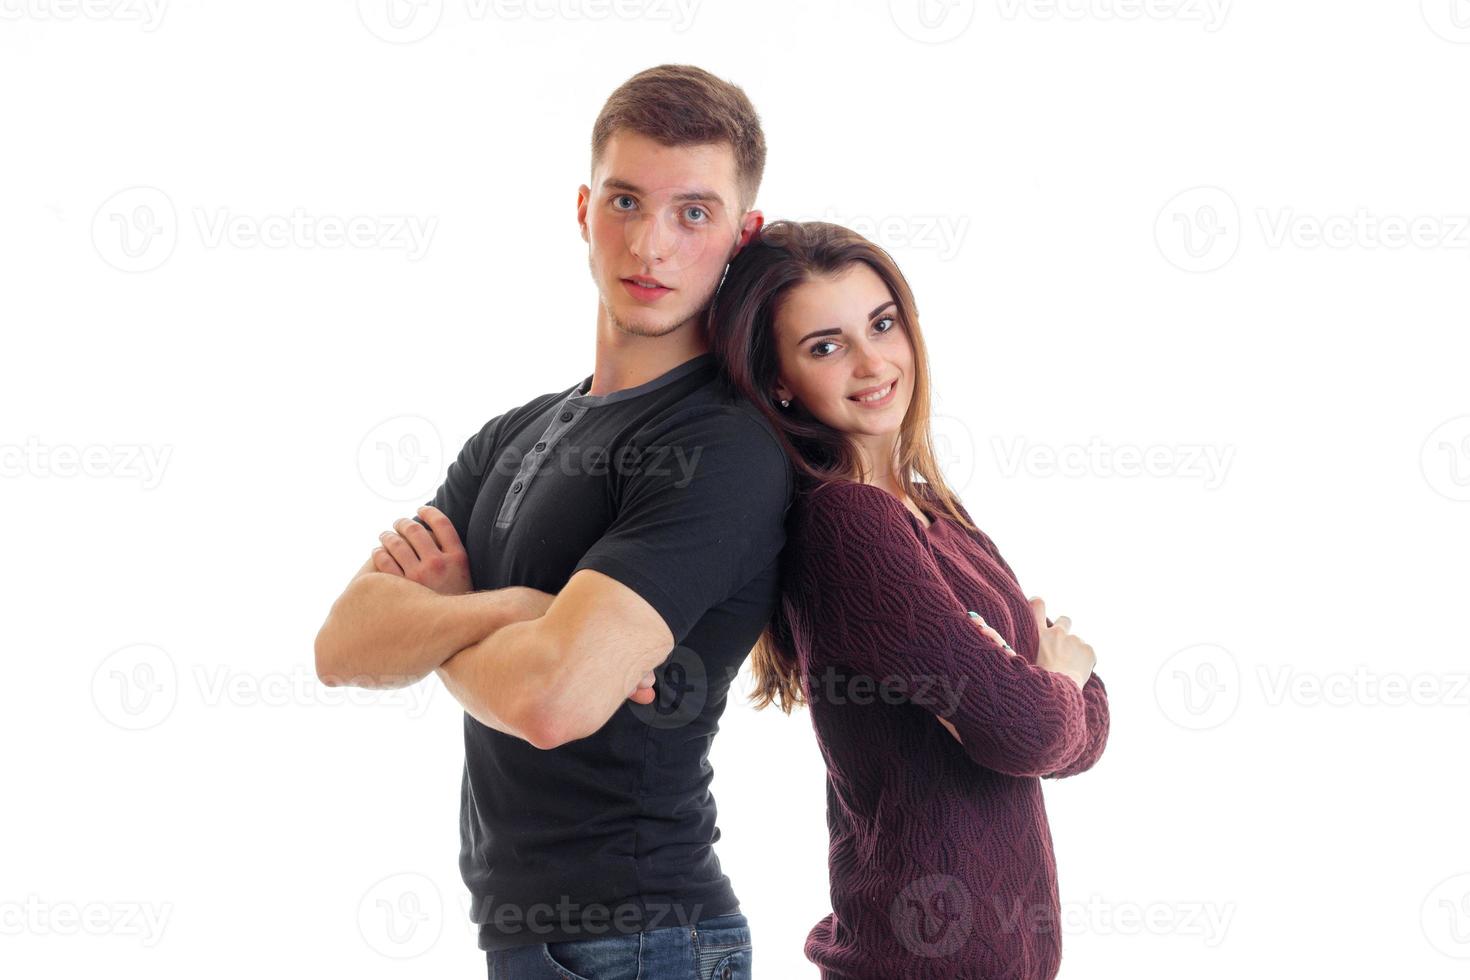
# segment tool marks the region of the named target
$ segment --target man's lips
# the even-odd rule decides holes
[[[621,280],[625,289],[634,299],[646,302],[656,300],[673,290],[663,285],[656,280],[649,279],[643,280],[636,278],[625,278]],[[651,283],[655,285],[646,285],[642,283]]]

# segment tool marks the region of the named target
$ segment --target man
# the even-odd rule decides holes
[[[741,90],[695,67],[662,66],[634,75],[610,96],[593,127],[591,184],[579,188],[577,216],[597,291],[595,370],[577,386],[535,398],[491,420],[466,443],[429,507],[397,522],[336,603],[316,640],[317,671],[324,682],[384,688],[412,683],[433,671],[466,709],[460,862],[492,978],[734,978],[750,976],[749,927],[712,848],[718,837],[708,754],[731,680],[775,608],[784,520],[795,486],[790,464],[768,422],[725,383],[705,337],[704,316],[728,262],[760,229],[764,217],[752,207],[764,165],[764,139],[756,113]]]

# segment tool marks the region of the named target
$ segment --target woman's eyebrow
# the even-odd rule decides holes
[[[832,335],[840,335],[842,332],[841,328],[832,327],[810,332],[798,340],[795,344],[799,345],[814,337]]]
[[[795,342],[797,346],[810,339],[818,336],[839,335],[843,332],[841,328],[833,327],[810,332]],[[896,301],[890,299],[875,307],[868,316],[870,320],[889,307],[896,305]]]

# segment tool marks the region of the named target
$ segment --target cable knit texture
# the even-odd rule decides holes
[[[827,810],[832,912],[810,931],[804,950],[826,980],[1046,980],[1059,971],[1061,945],[1056,867],[1039,778],[1075,775],[1090,768],[1103,752],[1110,724],[1106,689],[1095,673],[1082,690],[1068,677],[1035,666],[1039,635],[1029,604],[1012,570],[986,534],[970,532],[947,517],[921,487],[921,507],[935,518],[928,526],[881,487],[834,481],[801,495],[794,508],[791,537],[783,556],[782,620],[798,659],[818,743],[827,765]],[[967,614],[974,609],[1013,646],[1017,657],[992,642]],[[954,724],[959,742],[934,716]]]

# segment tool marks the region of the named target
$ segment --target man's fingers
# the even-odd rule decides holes
[[[374,549],[371,557],[375,568],[381,572],[403,576],[404,572],[395,559],[383,548],[379,547]]]
[[[641,678],[638,685],[627,698],[637,703],[645,705],[653,703],[656,699],[657,693],[654,689],[656,679],[653,671],[648,671]]]
[[[390,530],[380,534],[380,541],[382,545],[403,570],[405,574],[411,569],[417,567],[418,559],[414,551],[404,539],[394,531]]]
[[[393,522],[392,528],[409,544],[420,560],[427,560],[440,550],[433,536],[423,525],[410,518],[401,518]]]
[[[462,549],[462,543],[453,524],[443,512],[429,504],[419,507],[417,514],[419,519],[427,525],[441,551],[447,554],[457,549]]]
[[[1054,621],[1053,626],[1070,632],[1071,622],[1070,617],[1064,615],[1059,617]]]

